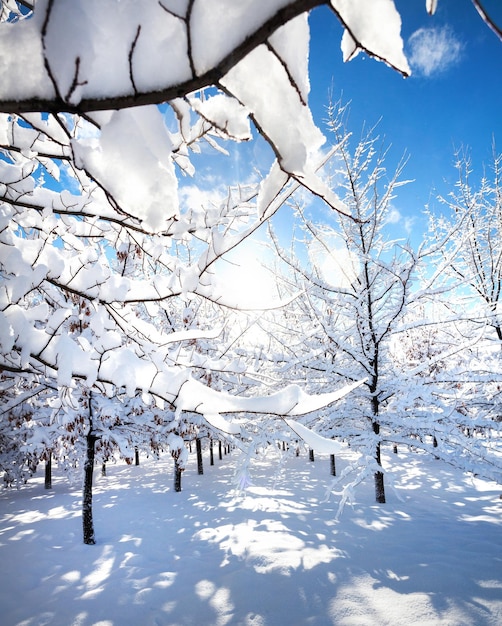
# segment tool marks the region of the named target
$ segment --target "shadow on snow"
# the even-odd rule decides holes
[[[56,480],[53,491],[45,492],[40,478],[18,491],[4,491],[0,496],[0,553],[4,566],[0,578],[0,600],[4,626],[85,625],[253,624],[257,625],[308,624],[364,625],[453,623],[492,626],[502,622],[502,502],[494,484],[470,479],[436,462],[417,456],[387,457],[388,464],[396,465],[395,491],[389,489],[387,505],[372,505],[372,485],[363,485],[356,494],[358,502],[347,507],[337,522],[337,498],[324,499],[330,482],[328,459],[321,458],[310,464],[305,457],[287,459],[280,472],[273,469],[278,459],[255,461],[253,486],[240,494],[230,489],[237,452],[197,476],[193,456],[183,478],[183,492],[172,491],[172,461],[167,455],[159,461],[147,461],[139,467],[108,466],[108,478],[96,477],[94,504],[97,546],[81,545],[80,491]]]

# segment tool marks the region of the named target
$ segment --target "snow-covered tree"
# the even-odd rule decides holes
[[[303,379],[309,389],[367,379],[340,403],[301,421],[317,433],[329,438],[343,439],[361,454],[359,459],[345,470],[340,479],[346,482],[342,496],[342,503],[357,483],[374,474],[376,502],[385,502],[384,473],[381,456],[382,444],[390,445],[396,450],[402,445],[427,452],[465,470],[492,478],[500,477],[502,467],[492,450],[497,437],[496,428],[487,420],[488,398],[495,394],[496,368],[488,375],[486,351],[479,351],[479,336],[463,335],[465,323],[440,302],[451,296],[449,285],[436,284],[444,262],[431,268],[430,261],[437,248],[420,246],[416,252],[407,243],[389,239],[389,229],[401,168],[388,178],[384,164],[385,152],[380,149],[378,139],[370,134],[351,149],[349,135],[344,131],[343,118],[338,115],[330,121],[338,149],[330,163],[331,181],[352,213],[353,219],[339,214],[325,215],[325,223],[315,222],[308,214],[308,207],[297,209],[303,223],[304,236],[293,257],[277,245],[281,255],[298,276],[292,283],[297,292],[303,292],[284,313],[284,326],[290,328],[288,340],[283,342],[282,375],[285,380]],[[481,380],[493,383],[482,390],[483,401],[473,402]],[[481,434],[485,427],[486,437],[469,438],[469,431]]]
[[[139,139],[137,152],[133,151],[134,131],[129,132],[124,149],[132,159],[129,173],[135,185],[125,195],[137,215],[125,212],[111,191],[74,162],[74,141],[91,142],[97,126],[78,116],[3,116],[3,157],[0,161],[1,189],[1,246],[0,335],[5,415],[26,386],[31,388],[33,396],[52,388],[58,398],[72,397],[74,407],[86,402],[90,394],[104,398],[142,395],[145,406],[155,403],[170,410],[173,434],[181,410],[218,413],[221,397],[226,412],[239,410],[239,403],[233,406],[231,397],[215,390],[204,399],[205,382],[192,372],[204,368],[225,370],[225,363],[197,356],[190,343],[204,338],[216,340],[224,325],[224,320],[204,320],[199,328],[186,327],[182,313],[170,318],[173,300],[179,299],[178,310],[182,311],[191,300],[198,298],[232,304],[232,293],[217,290],[212,279],[213,263],[259,227],[285,182],[272,175],[260,186],[243,186],[229,191],[217,204],[200,206],[188,204],[180,212],[164,214],[155,190],[160,186],[162,202],[167,202],[160,155],[152,156],[156,141],[142,152]],[[143,132],[155,129],[179,145],[183,170],[192,169],[187,151],[215,131],[204,119],[184,120],[183,136],[179,119],[176,131],[170,133],[158,108],[132,110],[132,118],[143,121]],[[44,422],[53,439],[43,451],[36,436],[39,459],[55,446],[55,439],[73,446],[78,434],[93,445],[99,440],[104,447],[102,411],[93,411],[92,428],[80,414],[63,407],[64,423],[56,430],[53,422]],[[120,197],[128,183],[116,179],[116,192]],[[52,421],[62,415],[56,399]],[[58,179],[70,188],[61,192]],[[71,426],[74,417],[82,427]],[[296,405],[293,398],[286,413]],[[104,165],[113,168],[113,159]]]
[[[421,450],[466,472],[497,481],[502,479],[502,465],[500,457],[500,419],[501,365],[499,352],[483,329],[473,332],[470,322],[450,313],[454,305],[450,298],[446,306],[437,306],[434,314],[420,308],[411,310],[407,316],[405,329],[396,339],[392,351],[397,367],[409,373],[411,393],[396,394],[391,400],[391,410],[404,417],[401,443],[405,443],[415,449]]]
[[[399,377],[390,354],[391,341],[413,297],[412,286],[420,256],[404,243],[388,240],[385,233],[402,167],[387,179],[384,164],[385,153],[378,145],[378,138],[370,133],[351,151],[350,138],[344,128],[343,110],[332,114],[330,124],[338,149],[331,162],[331,179],[351,212],[351,217],[335,215],[323,224],[315,223],[299,208],[305,234],[305,245],[309,258],[309,267],[305,269],[298,260],[292,264],[304,280],[306,296],[300,300],[303,320],[298,326],[304,335],[298,343],[299,364],[308,380],[329,381],[335,385],[339,380],[352,381],[366,379],[365,383],[352,393],[343,406],[325,417],[317,429],[329,436],[344,436],[350,439],[351,446],[361,451],[366,465],[374,473],[376,502],[385,503],[384,476],[381,466],[381,443],[393,439],[388,426],[387,405],[397,389]]]
[[[434,243],[436,251],[434,276],[448,288],[448,297],[439,299],[436,306],[441,305],[443,313],[439,318],[440,324],[435,331],[441,339],[435,342],[436,349],[441,342],[443,354],[433,360],[437,405],[447,407],[450,430],[460,440],[456,445],[456,458],[468,467],[480,462],[480,466],[472,471],[489,476],[498,463],[472,446],[490,448],[500,435],[500,409],[501,369],[500,354],[502,335],[502,324],[500,316],[502,269],[501,223],[502,213],[501,168],[502,158],[494,148],[491,166],[477,179],[470,159],[465,151],[457,151],[455,164],[458,176],[455,188],[445,197],[439,197],[442,213],[429,211],[430,223],[429,237]],[[438,417],[440,422],[444,419],[440,410]]]
[[[473,180],[474,172],[470,157],[464,152],[457,152],[455,164],[458,176],[456,186],[448,195],[439,199],[447,212],[441,215],[430,213],[430,234],[439,245],[438,252],[441,256],[445,269],[444,277],[453,282],[451,286],[466,295],[466,315],[470,315],[475,326],[487,324],[492,328],[495,339],[502,343],[502,320],[501,316],[502,292],[502,154],[497,154],[494,147],[491,168],[485,171],[476,184]]]

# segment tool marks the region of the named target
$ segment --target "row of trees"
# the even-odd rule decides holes
[[[117,455],[130,460],[135,452],[169,450],[181,470],[186,458],[185,439],[206,429],[249,451],[275,438],[313,437],[330,451],[337,448],[332,438],[346,439],[362,453],[351,486],[372,471],[379,501],[385,500],[380,448],[386,441],[429,447],[426,436],[435,435],[434,453],[453,460],[452,442],[465,431],[451,424],[494,425],[491,400],[481,407],[464,398],[463,414],[450,395],[454,385],[471,385],[448,368],[438,409],[438,390],[429,384],[444,352],[406,379],[396,362],[395,337],[407,337],[413,353],[424,320],[408,319],[452,285],[438,286],[439,271],[417,291],[412,284],[424,258],[434,255],[466,283],[475,281],[456,260],[469,218],[435,227],[437,241],[418,251],[384,241],[384,225],[399,173],[382,187],[383,161],[370,138],[352,150],[336,115],[331,124],[333,149],[321,152],[324,137],[314,124],[308,105],[308,11],[324,2],[299,0],[273,3],[241,3],[231,13],[216,1],[209,11],[203,1],[123,3],[112,12],[100,2],[77,1],[71,5],[54,1],[2,3],[0,89],[0,463],[8,482],[24,480],[38,463],[54,458],[63,467],[84,472],[84,542],[93,544],[92,467]],[[301,251],[279,254],[291,270],[281,285],[283,307],[262,317],[268,348],[250,346],[231,288],[221,289],[216,278],[216,264],[291,201],[303,226],[310,266]],[[390,0],[375,11],[368,3],[331,2],[330,6],[344,28],[342,47],[346,60],[362,50],[405,74],[410,71],[402,50],[399,14]],[[273,149],[270,170],[261,180],[232,186],[201,205],[179,192],[187,178],[200,185],[196,170],[198,154],[227,153],[230,143],[263,140]],[[324,201],[333,224],[315,225],[298,204],[298,189]],[[332,281],[320,265],[320,250],[332,251],[334,237],[340,242],[336,258],[344,278]],[[494,295],[476,323],[497,328]],[[487,446],[490,428],[483,428],[483,437],[457,445]],[[478,384],[494,379],[481,372],[470,393],[478,398]],[[308,414],[308,429],[289,418]],[[493,208],[493,189],[488,183],[483,192]],[[495,236],[482,254],[498,250]],[[483,448],[483,463],[497,463]],[[322,167],[327,161],[333,168],[331,180]],[[433,429],[426,413],[438,415]],[[325,408],[343,399],[337,411]]]

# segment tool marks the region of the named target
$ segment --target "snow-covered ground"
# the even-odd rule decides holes
[[[371,484],[357,491],[357,501],[336,521],[337,499],[324,500],[329,482],[329,458],[319,456],[313,464],[306,455],[289,458],[278,473],[278,452],[254,464],[253,486],[240,495],[229,488],[240,455],[236,450],[211,467],[205,452],[205,475],[197,476],[194,453],[183,476],[183,492],[175,493],[172,488],[172,459],[166,454],[160,461],[142,460],[141,466],[109,465],[107,477],[96,476],[94,510],[97,544],[85,547],[81,542],[80,489],[72,487],[56,471],[53,490],[45,491],[42,476],[35,478],[24,489],[0,492],[0,621],[3,626],[76,626],[219,625],[230,624],[280,626],[288,625],[391,626],[413,625],[494,626],[502,624],[502,487],[465,476],[439,462],[409,453],[385,458],[396,470],[386,505],[374,505]],[[345,462],[338,459],[339,471]]]

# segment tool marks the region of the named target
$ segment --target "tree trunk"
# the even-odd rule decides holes
[[[438,447],[438,443],[437,439],[435,435],[433,435],[433,447],[436,448]],[[439,460],[439,456],[435,455],[434,454],[434,459],[437,460]]]
[[[384,483],[384,473],[379,471],[374,473],[375,489],[375,494],[376,502],[379,503],[384,504],[386,501]]]
[[[210,442],[210,465],[213,466],[214,464],[214,458],[213,441],[211,437]]]
[[[376,502],[382,504],[386,502],[385,494],[384,479],[384,475],[382,471],[378,471],[374,473],[375,495]],[[379,441],[376,446],[375,459],[378,465],[381,466],[381,444]],[[380,431],[380,426],[378,422],[373,422],[373,430],[376,435],[378,435]]]
[[[222,444],[221,439],[219,442],[218,440],[219,450],[219,460],[221,461],[223,457],[222,452]]]
[[[140,463],[139,458],[139,450],[137,446],[135,446],[135,466],[139,466]]]
[[[45,489],[51,489],[52,487],[52,453],[50,452],[47,460],[45,464],[45,480],[44,485]]]
[[[332,454],[330,456],[330,473],[332,476],[336,476],[336,467],[335,456],[336,455]]]
[[[197,437],[196,440],[197,465],[198,469],[198,473],[199,475],[203,475],[203,463],[202,450],[202,446],[201,439]]]
[[[106,464],[107,463],[103,462],[101,468],[101,474],[104,478],[106,475]]]
[[[174,491],[177,492],[181,492],[182,488],[181,487],[181,478],[182,470],[179,465],[179,464],[176,458],[174,461]]]
[[[83,540],[84,544],[91,545],[95,545],[95,538],[93,522],[92,497],[92,488],[96,437],[92,433],[92,426],[86,438],[87,442],[87,453],[84,468],[83,506],[82,509],[83,531]]]
[[[309,449],[309,460],[312,462],[314,462],[314,451],[313,449]]]

